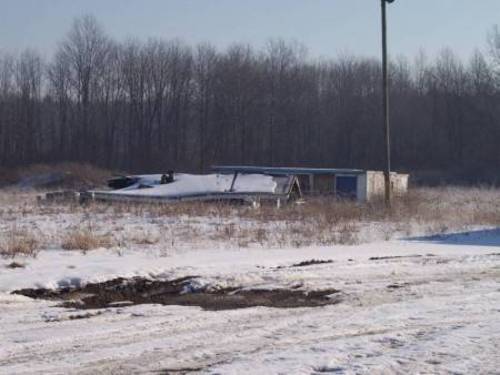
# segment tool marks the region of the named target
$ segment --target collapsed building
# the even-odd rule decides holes
[[[242,166],[212,166],[213,173],[202,175],[169,172],[162,174],[120,176],[108,181],[111,190],[92,190],[80,194],[80,200],[152,202],[165,201],[227,201],[257,204],[264,202],[275,202],[277,205],[302,198],[303,194],[308,195],[328,195],[344,199],[351,199],[363,202],[371,200],[384,194],[384,172],[354,169]],[[395,195],[406,193],[408,185],[408,175],[392,172],[391,177],[391,188]]]
[[[113,190],[93,190],[80,194],[80,200],[116,201],[154,202],[161,201],[233,201],[251,203],[259,203],[263,201],[270,201],[280,203],[298,199],[302,196],[297,176],[291,175],[276,175],[237,173],[228,174],[224,173],[218,173],[202,175],[175,173],[171,171],[166,174],[140,175],[123,176],[112,179],[108,184]]]

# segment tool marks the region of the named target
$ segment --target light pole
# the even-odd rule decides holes
[[[385,158],[386,163],[384,172],[385,190],[385,201],[388,208],[391,204],[391,181],[390,177],[391,165],[390,138],[389,109],[389,87],[388,83],[387,40],[386,13],[386,3],[391,3],[395,0],[381,0],[382,20],[382,70],[383,72],[382,77],[383,99],[383,112],[385,128]]]

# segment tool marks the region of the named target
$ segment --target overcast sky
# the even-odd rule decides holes
[[[145,39],[149,37],[177,38],[189,43],[208,41],[222,48],[234,42],[246,42],[258,47],[262,46],[268,38],[281,38],[298,41],[307,46],[311,56],[331,57],[341,53],[379,56],[380,22],[380,0],[0,0],[0,49],[17,52],[27,47],[35,48],[48,55],[53,51],[70,27],[74,17],[89,13],[95,15],[110,35],[118,39],[134,36]],[[476,48],[485,50],[487,31],[500,21],[500,0],[396,0],[389,8],[390,54],[412,57],[422,48],[431,56],[445,46],[450,47],[461,57],[467,57]]]

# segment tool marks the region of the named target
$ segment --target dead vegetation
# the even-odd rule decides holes
[[[257,209],[250,207],[209,202],[186,202],[169,204],[91,203],[82,206],[75,202],[45,205],[36,201],[33,194],[0,191],[0,237],[2,241],[2,254],[35,252],[40,244],[31,239],[36,236],[20,235],[14,236],[7,234],[13,225],[22,228],[38,227],[42,221],[58,223],[43,230],[50,246],[61,246],[65,249],[86,251],[103,247],[160,249],[164,251],[181,247],[203,246],[222,247],[226,246],[243,247],[299,247],[319,245],[326,246],[338,244],[348,245],[377,240],[444,233],[467,230],[474,226],[500,226],[500,190],[491,188],[464,188],[448,187],[412,189],[406,196],[398,198],[390,209],[386,208],[382,200],[365,203],[337,200],[328,197],[307,199],[305,203],[285,205],[278,209],[273,205],[264,205]]]
[[[132,243],[138,245],[152,245],[157,244],[160,240],[158,236],[150,232],[146,231],[139,231],[126,238],[126,242]]]
[[[27,230],[19,229],[15,226],[11,228],[0,237],[0,255],[4,257],[29,256],[35,257],[39,251],[40,243],[33,233],[32,233]]]
[[[111,236],[107,235],[99,234],[92,230],[93,229],[77,229],[73,230],[68,233],[63,237],[63,241],[61,247],[66,250],[80,250],[85,252],[91,250],[102,248],[109,248],[113,246],[113,241]]]

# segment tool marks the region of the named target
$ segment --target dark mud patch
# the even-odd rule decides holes
[[[89,319],[100,315],[103,314],[103,311],[97,311],[95,312],[90,312],[79,314],[72,314],[66,317],[52,317],[50,316],[45,318],[44,321],[46,323],[50,323],[61,322],[69,320]]]
[[[164,369],[156,372],[157,374],[162,375],[174,375],[172,374],[179,375],[183,375],[195,372],[199,372],[205,369],[206,368],[200,367],[185,367],[187,368],[171,369]]]
[[[336,294],[340,292],[335,289],[329,289],[317,291],[307,291],[284,289],[275,289],[271,290],[257,289],[224,288],[216,289],[196,286],[193,276],[169,281],[150,280],[142,278],[135,278],[129,279],[119,278],[100,283],[91,283],[79,288],[67,288],[55,290],[43,289],[23,289],[12,292],[32,298],[61,301],[63,307],[68,307],[80,309],[92,309],[114,307],[121,305],[153,304],[172,305],[197,306],[213,311],[235,309],[258,306],[281,308],[316,307],[335,304],[341,301]]]
[[[424,257],[421,255],[406,255],[402,256],[389,256],[371,257],[369,259],[370,261],[381,260],[389,260],[400,259],[415,258],[419,258]]]
[[[343,367],[335,366],[319,366],[313,368],[314,372],[313,374],[316,373],[344,373],[345,369]]]
[[[331,260],[330,260],[310,259],[312,260],[302,261],[303,262],[293,264],[289,266],[279,266],[275,268],[277,269],[290,268],[305,267],[315,265],[324,264],[335,263],[333,262],[335,261]]]
[[[332,260],[319,260],[313,259],[311,260],[305,261],[298,263],[292,265],[291,267],[304,267],[314,265],[323,264],[327,264],[335,262]]]
[[[71,320],[87,319],[98,316],[102,314],[102,311],[97,311],[99,312],[91,313],[77,314],[69,315],[68,319]]]
[[[400,283],[395,283],[393,284],[387,285],[387,288],[390,289],[398,289],[409,286],[411,284],[407,283],[403,283],[399,284]]]
[[[13,261],[5,266],[6,268],[13,269],[19,268],[23,268],[26,266],[22,263],[18,263],[20,262]]]

